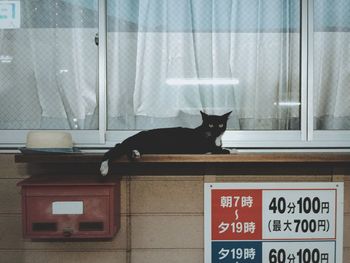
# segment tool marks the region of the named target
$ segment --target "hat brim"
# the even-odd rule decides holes
[[[80,149],[75,147],[69,148],[30,148],[22,147],[18,149],[24,154],[54,154],[73,153],[81,153]]]

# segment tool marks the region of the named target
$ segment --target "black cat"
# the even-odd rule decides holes
[[[124,140],[121,144],[116,144],[115,147],[105,153],[101,164],[100,171],[103,176],[107,175],[109,167],[109,161],[120,158],[121,156],[126,154],[131,159],[140,158],[141,154],[202,154],[206,153],[223,154],[229,154],[230,151],[222,148],[221,136],[225,133],[228,117],[231,112],[225,114],[221,116],[215,115],[208,115],[201,111],[203,123],[198,127],[193,129],[179,127],[171,128],[155,129],[141,132]]]

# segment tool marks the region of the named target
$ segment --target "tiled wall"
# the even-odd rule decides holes
[[[160,262],[175,263],[198,263],[203,262],[203,245],[204,241],[203,220],[203,182],[235,182],[288,181],[340,181],[345,180],[345,210],[344,233],[344,262],[350,263],[350,181],[345,174],[350,175],[350,169],[333,169],[328,175],[317,169],[310,169],[304,174],[299,170],[285,172],[281,171],[284,176],[275,176],[279,173],[274,168],[273,175],[268,175],[269,168],[258,170],[256,174],[240,173],[236,170],[234,176],[223,175],[199,176],[138,176],[124,177],[122,181],[122,222],[120,231],[112,241],[88,242],[34,242],[22,239],[21,228],[20,190],[15,184],[19,181],[27,177],[31,168],[24,164],[15,164],[13,154],[0,154],[0,258],[2,263],[45,263],[61,262],[70,263],[131,263],[156,263]]]

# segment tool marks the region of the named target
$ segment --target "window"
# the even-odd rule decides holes
[[[10,6],[13,17],[20,13],[20,27],[3,26],[0,31],[0,130],[57,129],[77,130],[82,129],[98,130],[97,75],[98,48],[93,41],[98,30],[98,0],[77,0],[73,1],[65,0],[23,0],[21,1],[0,1],[0,6],[4,11]]]
[[[290,1],[270,0],[266,1],[198,0],[140,1],[108,0],[108,7],[108,97],[108,130],[124,130],[147,129],[166,126],[196,126],[200,121],[200,109],[212,114],[222,114],[233,110],[228,125],[229,130],[300,130],[300,4],[298,0]]]
[[[349,1],[305,0],[163,0],[20,0],[8,1],[0,0],[1,9],[0,20],[0,139],[1,145],[23,144],[28,129],[56,129],[70,131],[79,146],[96,147],[108,147],[140,130],[153,128],[178,126],[195,127],[201,123],[199,111],[203,110],[210,114],[221,114],[232,111],[228,124],[228,130],[223,138],[224,146],[253,148],[266,147],[290,148],[321,147],[350,147],[350,69],[349,48],[350,38]],[[14,10],[4,5],[12,5],[17,11],[11,15],[21,18],[12,24],[4,17]]]

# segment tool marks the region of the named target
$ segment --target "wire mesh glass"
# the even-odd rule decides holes
[[[350,1],[346,0],[329,1],[325,0],[314,0],[314,60],[313,81],[314,93],[313,97],[314,101],[314,126],[316,130],[350,130],[350,15]]]
[[[94,41],[95,36],[98,31],[98,0],[22,0],[20,1],[0,1],[0,6],[2,13],[0,20],[0,129],[98,129],[98,74],[98,48]],[[9,22],[13,18],[18,20],[18,24]]]
[[[146,0],[139,1],[117,0],[108,0],[107,43],[108,129],[117,130],[149,129],[158,127],[181,126],[193,127],[200,123],[200,110],[213,114],[222,114],[232,111],[227,129],[246,130],[300,130],[300,0],[219,0],[170,0],[166,1]]]

